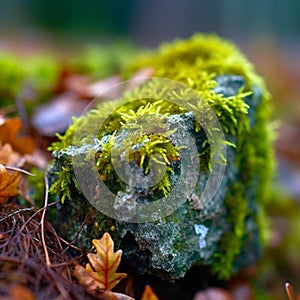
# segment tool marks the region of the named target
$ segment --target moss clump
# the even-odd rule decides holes
[[[248,231],[255,227],[253,235],[259,236],[260,242],[252,239],[252,243],[262,243],[265,235],[263,224],[264,205],[268,197],[269,185],[273,169],[273,155],[270,131],[267,124],[270,117],[270,98],[263,81],[255,72],[253,67],[234,45],[213,35],[196,34],[191,39],[164,45],[156,52],[145,53],[128,66],[123,75],[126,79],[142,68],[151,67],[154,71],[154,76],[171,79],[183,83],[197,92],[210,106],[218,118],[226,137],[226,142],[230,147],[235,166],[229,165],[227,173],[227,186],[222,190],[225,194],[215,199],[215,204],[225,207],[214,214],[208,208],[205,212],[188,213],[182,208],[179,219],[189,216],[190,220],[185,220],[181,222],[202,222],[209,220],[217,228],[223,224],[225,230],[217,242],[215,237],[211,239],[210,251],[214,254],[205,260],[205,264],[211,264],[214,272],[225,280],[245,263],[236,264],[243,254],[243,249],[248,245],[251,235]],[[74,147],[95,147],[99,145],[95,159],[99,172],[108,185],[115,187],[119,192],[127,189],[114,173],[110,155],[112,147],[115,143],[114,135],[116,131],[121,131],[125,137],[131,129],[142,128],[141,135],[136,137],[135,143],[126,145],[126,138],[122,139],[125,145],[117,144],[120,149],[128,149],[129,163],[134,164],[147,174],[151,156],[155,153],[159,153],[168,166],[168,173],[152,191],[167,194],[172,189],[171,179],[180,157],[178,150],[170,141],[171,131],[148,134],[146,129],[150,126],[153,130],[157,124],[168,123],[171,117],[175,115],[182,119],[194,109],[202,110],[201,102],[187,98],[183,90],[174,95],[179,99],[186,101],[186,109],[172,104],[164,100],[165,93],[155,85],[147,84],[126,93],[119,101],[98,104],[98,107],[79,120],[75,120],[64,136],[59,136],[59,142],[52,145],[53,154],[55,158],[54,164],[58,166],[57,173],[57,180],[51,188],[52,192],[60,192],[62,199],[68,198],[72,201],[71,189],[72,183],[72,152]],[[212,154],[209,150],[209,142],[202,127],[194,123],[193,134],[196,141],[201,163],[205,162],[205,168],[200,170],[206,177],[209,173]],[[104,122],[98,133],[96,144],[91,144],[89,133],[85,132],[73,140],[75,130],[88,125],[90,129],[97,128],[100,120],[104,120],[109,110],[113,111]],[[145,98],[130,102],[127,100],[138,96],[142,88],[150,91],[153,96],[151,99]],[[193,263],[200,261],[204,257],[192,251]],[[188,268],[192,263],[179,261],[177,267]],[[196,188],[195,194],[201,194],[200,182]],[[194,240],[193,232],[183,238]],[[173,222],[170,215],[164,222]],[[65,153],[68,160],[62,159]],[[222,158],[220,163],[227,163]],[[156,223],[157,230],[162,230]],[[161,236],[169,236],[164,232]],[[174,257],[181,256],[177,252]],[[144,237],[145,233],[138,232]]]
[[[162,192],[166,195],[170,191],[171,186],[168,174],[174,173],[170,163],[179,159],[178,147],[174,146],[168,137],[174,131],[152,133],[164,123],[171,113],[166,111],[169,107],[162,101],[158,101],[152,104],[145,99],[142,99],[137,102],[122,106],[114,111],[104,123],[97,136],[99,142],[100,148],[95,157],[97,166],[102,180],[109,183],[114,182],[114,190],[121,190],[125,188],[123,182],[115,174],[111,161],[111,154],[114,143],[114,133],[122,128],[124,130],[135,131],[135,136],[131,135],[124,139],[118,147],[118,152],[124,151],[129,163],[136,163],[146,176],[149,172],[151,160],[162,165],[167,164],[167,171],[159,182],[152,187],[153,191]],[[75,130],[87,122],[96,126],[102,113],[104,115],[103,104],[96,110],[91,112],[87,119],[75,120],[74,125],[69,128],[65,136],[59,136],[60,142],[54,143],[49,149],[54,151],[54,156],[63,149],[67,150],[70,145],[70,141],[73,141],[73,134]],[[55,183],[51,186],[50,192],[59,192],[62,196],[62,202],[67,198],[71,199],[70,189],[72,179],[76,185],[76,180],[72,171],[72,163],[66,163],[57,173],[58,177]],[[79,144],[84,143],[84,140],[80,139]],[[89,136],[84,138],[88,140]],[[112,135],[107,138],[108,134]]]
[[[226,234],[220,244],[220,252],[216,254],[216,261],[213,265],[214,271],[226,280],[231,274],[235,257],[239,255],[245,232],[245,218],[251,214],[255,214],[258,223],[264,224],[264,205],[268,198],[271,178],[274,171],[274,160],[272,146],[272,131],[268,124],[271,111],[270,96],[261,77],[257,75],[253,67],[234,45],[213,35],[207,36],[197,34],[187,41],[179,41],[161,46],[158,53],[150,53],[139,58],[128,68],[128,74],[143,67],[152,67],[155,71],[155,76],[168,78],[180,81],[198,91],[203,98],[211,105],[219,119],[224,131],[236,137],[237,156],[235,160],[238,167],[241,171],[241,182],[235,183],[233,191],[227,198],[226,204],[228,212],[228,220],[232,225],[232,230]],[[216,86],[215,77],[224,74],[232,74],[239,75],[246,79],[246,86],[236,95],[229,97],[225,97],[221,94],[216,94],[213,90]],[[250,186],[255,189],[254,197],[258,204],[257,212],[250,207],[246,195]],[[246,100],[255,99],[248,96],[259,92],[257,88],[261,91],[261,95],[255,95],[262,98],[259,103],[252,103]],[[265,226],[261,225],[260,230],[261,242],[265,241]],[[255,110],[251,125],[249,118],[249,107],[253,107],[251,113]]]

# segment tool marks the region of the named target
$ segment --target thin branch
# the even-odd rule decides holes
[[[41,208],[37,211],[29,218],[26,221],[20,229],[20,232],[24,230],[24,229],[36,216],[37,215],[41,212],[45,210],[49,207],[53,206],[59,203],[60,202],[59,200],[54,202],[53,202],[47,205],[49,206],[45,207],[45,206]]]
[[[29,207],[31,208],[23,208],[16,210],[9,214],[4,217],[5,218],[0,219],[0,223],[1,222],[7,219],[8,218],[9,218],[15,215],[16,214],[21,213],[19,212],[30,211],[34,209],[34,207]]]
[[[0,255],[0,261],[4,261],[9,262],[20,264],[23,262],[22,259],[20,259],[16,257],[6,256]]]
[[[44,226],[45,222],[46,209],[48,206],[48,192],[49,188],[48,181],[47,177],[45,175],[45,193],[44,208],[41,219],[40,224],[41,222],[41,238],[44,251],[46,260],[46,264],[47,266],[51,266],[51,264],[48,251],[45,240],[45,230]]]
[[[86,216],[83,221],[80,227],[77,231],[76,233],[69,244],[68,245],[64,250],[64,252],[66,252],[76,240],[78,237],[81,231],[83,230],[84,226],[85,224],[86,226],[87,219],[88,217]]]
[[[30,176],[36,176],[36,175],[26,171],[26,170],[21,169],[16,167],[8,166],[5,165],[4,167],[8,170],[16,171],[22,173],[23,173]]]
[[[294,291],[292,285],[288,282],[286,282],[285,285],[285,287],[289,300],[293,300],[295,299],[294,295]]]
[[[82,253],[83,252],[82,249],[74,245],[72,245],[72,241],[70,242],[67,241],[61,237],[58,238],[65,244],[68,245],[68,248],[72,248]],[[66,249],[63,251],[66,252]]]

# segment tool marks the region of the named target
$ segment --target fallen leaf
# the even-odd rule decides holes
[[[18,186],[21,178],[21,174],[22,173],[9,170],[9,172],[1,163],[0,166],[0,203],[4,203],[8,198],[17,194],[18,194]]]
[[[19,152],[20,154],[31,153],[33,152],[35,147],[33,139],[29,136],[25,136],[19,137],[18,135],[20,130],[22,126],[22,121],[18,118],[13,118],[9,119],[3,120],[1,125],[0,126],[0,141],[2,144],[9,143],[15,151]]]
[[[32,120],[32,125],[41,135],[49,137],[54,137],[58,133],[64,133],[68,127],[72,122],[72,117],[79,117],[87,106],[87,102],[80,100],[76,94],[71,92],[65,92],[43,105],[38,107],[35,111]]]
[[[11,296],[10,296],[9,300],[34,300],[36,299],[34,295],[30,289],[24,286],[20,285],[15,285],[17,286],[12,287],[10,291]]]
[[[150,285],[146,285],[143,292],[141,299],[142,300],[159,300],[159,299],[152,289]]]
[[[15,165],[15,164],[19,165],[18,162],[20,162],[21,156],[20,154],[14,151],[13,150],[11,145],[7,143],[6,143],[2,146],[1,141],[0,144],[0,164],[7,165]]]
[[[114,245],[113,241],[108,233],[104,233],[103,237],[100,239],[94,239],[92,242],[96,249],[96,254],[90,253],[88,255],[89,262],[84,269],[82,266],[77,265],[74,270],[74,275],[78,280],[81,285],[85,286],[88,290],[93,291],[108,291],[118,284],[120,280],[121,280],[127,276],[125,273],[115,273],[119,265],[121,260],[122,250],[118,250],[117,252],[114,252]]]

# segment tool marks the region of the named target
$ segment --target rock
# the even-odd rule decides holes
[[[71,240],[77,233],[78,245],[88,248],[92,239],[98,238],[106,231],[110,232],[117,247],[123,250],[123,262],[139,274],[152,274],[168,280],[180,279],[194,264],[210,266],[213,273],[226,280],[235,272],[253,263],[261,256],[264,231],[263,207],[272,171],[272,154],[267,126],[269,101],[265,87],[248,62],[232,45],[213,36],[196,35],[189,40],[176,42],[169,46],[164,46],[157,54],[137,60],[127,72],[131,74],[144,67],[151,67],[156,71],[155,75],[182,82],[187,88],[172,80],[166,87],[155,79],[146,82],[125,94],[124,98],[115,102],[115,111],[106,119],[104,103],[100,104],[97,109],[91,112],[71,126],[60,142],[53,145],[53,163],[49,166],[48,177],[52,185],[50,190],[61,195],[63,204],[59,208],[58,226],[65,237]],[[212,138],[215,131],[224,131],[224,141]],[[213,121],[209,109],[213,111],[222,126],[218,129]],[[183,109],[174,104],[175,98],[182,100]],[[212,175],[223,171],[225,175],[221,178]],[[210,57],[211,51],[210,46],[215,52],[215,58]],[[203,123],[198,123],[198,113]],[[136,96],[138,100],[127,102]],[[226,141],[226,152],[222,152]]]

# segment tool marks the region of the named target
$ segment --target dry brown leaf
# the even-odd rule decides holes
[[[0,165],[0,203],[4,203],[8,198],[17,194],[18,192],[18,187],[21,177],[21,173],[19,172],[8,170],[1,164]]]
[[[9,299],[10,300],[34,300],[36,299],[34,295],[30,289],[24,286],[20,285],[15,285],[17,286],[12,287],[10,291],[11,295]]]
[[[0,140],[2,144],[8,143],[12,146],[14,150],[22,154],[28,153],[32,153],[34,150],[34,143],[33,139],[29,136],[25,136],[19,137],[18,134],[22,126],[22,121],[18,118],[10,118],[12,119],[8,119],[4,120],[0,126]]]
[[[89,262],[84,269],[82,266],[76,266],[74,271],[74,275],[78,280],[81,285],[85,286],[88,290],[93,291],[109,291],[118,284],[120,280],[121,280],[127,276],[125,273],[116,273],[116,272],[121,260],[122,250],[118,250],[117,252],[114,252],[114,245],[113,241],[108,233],[104,233],[103,237],[100,239],[94,239],[92,242],[96,249],[96,254],[90,253],[88,255]]]
[[[152,289],[150,285],[146,285],[143,292],[141,299],[142,300],[159,300],[159,299]]]
[[[2,146],[1,141],[0,143],[0,164],[7,165],[13,165],[17,164],[20,160],[21,159],[21,155],[13,150],[11,145],[7,143],[6,143]]]

